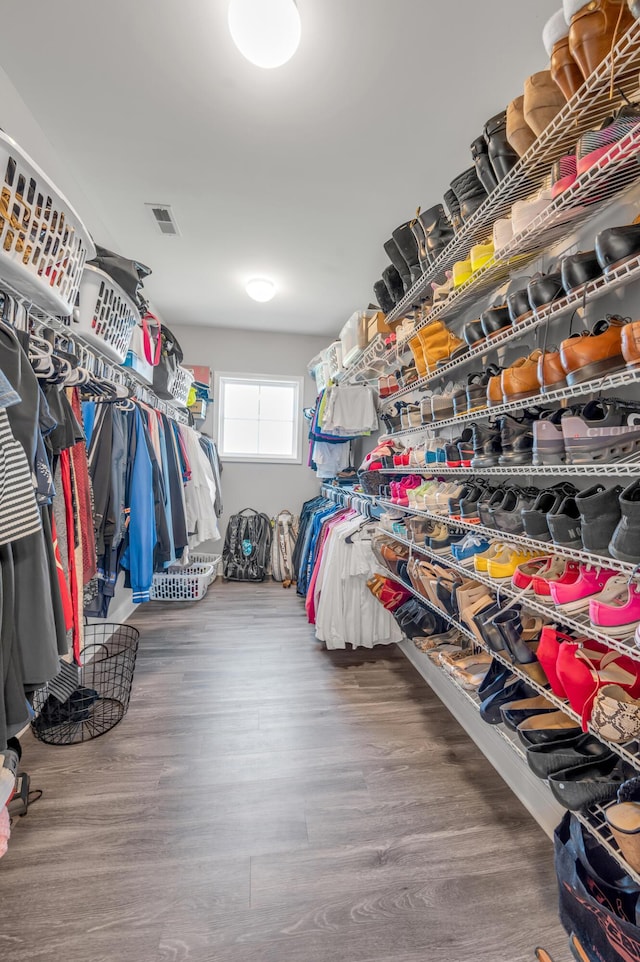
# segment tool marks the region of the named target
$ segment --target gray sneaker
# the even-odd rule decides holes
[[[581,533],[584,550],[609,557],[609,544],[621,516],[621,511],[619,499],[623,488],[619,485],[608,489],[603,485],[598,483],[576,495],[576,503],[580,512],[581,524]]]
[[[581,525],[581,519],[574,495],[568,495],[553,509],[547,513],[546,519],[553,542],[557,545],[578,550],[582,550]]]
[[[640,563],[640,480],[635,480],[622,493],[619,500],[621,515],[620,521],[616,527],[609,545],[609,551],[612,557],[620,561],[635,564]]]
[[[566,459],[568,464],[605,463],[626,459],[640,453],[640,425],[639,406],[612,399],[587,402],[580,415],[570,415],[563,417],[561,423],[566,453]]]

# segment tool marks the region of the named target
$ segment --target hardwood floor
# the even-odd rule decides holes
[[[23,764],[45,796],[15,828],[8,853],[0,862],[0,959],[4,962],[339,962],[532,962],[534,946],[544,943],[558,962],[567,962],[566,938],[558,923],[552,845],[409,663],[395,649],[328,653],[315,641],[298,597],[278,586],[216,585],[197,606],[147,604],[132,619],[142,634],[131,707],[124,721],[108,735],[83,745],[53,748],[26,736]]]

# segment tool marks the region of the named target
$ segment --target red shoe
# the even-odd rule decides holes
[[[531,586],[537,601],[546,604],[552,604],[550,585],[552,581],[558,584],[571,584],[579,578],[579,564],[554,555],[550,560],[548,567],[542,570],[539,575],[533,576]]]

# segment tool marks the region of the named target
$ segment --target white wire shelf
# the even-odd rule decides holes
[[[476,359],[479,359],[507,344],[521,339],[523,335],[543,324],[554,320],[564,314],[581,306],[586,297],[590,302],[596,297],[603,296],[617,288],[640,280],[640,257],[636,257],[622,265],[605,278],[604,276],[585,286],[569,297],[565,297],[547,306],[514,328],[508,328],[490,340],[444,365],[436,371],[381,399],[381,406],[386,409],[394,402],[428,387],[432,383],[448,377],[461,367]]]
[[[393,323],[408,314],[415,306],[420,304],[432,282],[454,263],[465,258],[473,245],[485,240],[495,220],[508,214],[514,202],[528,195],[543,183],[556,159],[573,150],[576,141],[586,130],[599,128],[612,109],[609,93],[610,78],[615,72],[617,86],[628,94],[637,89],[637,64],[640,52],[640,26],[635,22],[618,41],[608,56],[590,76],[587,81],[558,114],[532,146],[481,206],[463,226],[449,245],[388,316],[387,323]]]
[[[441,610],[422,594],[390,572],[385,570],[384,575],[404,586],[428,608],[441,616],[477,648],[483,649],[539,694],[544,697],[580,725],[582,724],[581,716],[572,709],[568,701],[557,696],[550,689],[532,680],[529,675],[507,657],[501,655],[482,642],[458,619]],[[620,745],[606,741],[589,724],[588,731],[612,751],[640,772],[640,763],[639,746],[636,740]],[[390,537],[404,544],[411,544],[402,539],[390,534]],[[437,562],[440,557],[426,553],[426,556]],[[462,572],[468,577],[474,578],[474,573]]]
[[[549,555],[554,554],[584,564],[618,571],[631,577],[639,566],[589,552],[569,548],[549,542],[538,541],[519,534],[513,534],[466,521],[453,521],[447,516],[408,507],[403,507],[381,498],[376,498],[376,502],[379,506],[395,511],[443,523],[451,528],[477,533],[492,541],[501,540],[511,544],[517,544],[529,550]]]
[[[580,718],[567,703],[557,697],[548,689],[535,683],[508,660],[501,657],[485,646],[479,646],[476,637],[454,618],[447,616],[427,599],[409,585],[385,570],[383,574],[411,591],[425,606],[441,615],[464,636],[471,639],[476,647],[482,647],[524,681],[533,689],[555,704],[565,713],[579,722]],[[606,822],[606,806],[594,805],[588,809],[574,813],[585,827],[620,865],[624,871],[640,885],[640,875],[634,871],[624,859]],[[589,728],[589,731],[635,770],[640,770],[640,757],[638,757],[636,743],[630,743],[626,746],[615,745],[602,739]],[[517,740],[517,736],[503,725],[499,724],[491,727],[507,742],[523,763],[527,764],[525,752]],[[479,713],[481,702],[476,694],[466,690],[457,682],[456,677],[440,667],[442,673],[460,695],[472,704]]]
[[[374,371],[379,366],[381,370],[385,364],[382,359],[385,352],[384,336],[378,333],[367,346],[357,357],[353,363],[347,368],[344,368],[335,375],[332,379],[335,383],[339,383],[343,381],[351,382],[363,377],[368,373]]]
[[[404,476],[413,474],[428,477],[450,476],[473,477],[484,476],[517,477],[634,477],[640,476],[640,459],[637,455],[635,459],[607,464],[566,465],[544,466],[524,465],[484,467],[475,469],[463,467],[448,467],[443,463],[422,467],[409,466],[404,468],[380,469],[382,474]]]
[[[381,439],[388,440],[408,434],[428,430],[434,434],[445,428],[484,419],[497,417],[502,414],[518,411],[538,405],[543,406],[568,399],[620,389],[640,382],[640,368],[614,372],[606,376],[536,395],[526,399],[483,408],[449,418],[430,422],[383,435]]]
[[[177,402],[158,398],[149,385],[142,383],[133,370],[119,365],[95,343],[88,343],[79,331],[74,330],[72,316],[62,319],[35,305],[26,297],[6,281],[0,278],[0,292],[7,294],[21,305],[30,321],[34,322],[40,331],[46,328],[50,328],[67,340],[83,366],[90,366],[97,373],[114,383],[128,387],[134,396],[139,400],[162,411],[168,416],[181,423],[188,424],[188,415]],[[95,366],[95,360],[99,365],[99,371]]]

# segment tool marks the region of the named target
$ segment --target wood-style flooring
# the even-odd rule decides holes
[[[84,745],[54,748],[25,737],[23,764],[44,796],[15,827],[8,854],[0,862],[0,961],[5,962],[412,962],[533,962],[534,946],[544,943],[558,962],[567,962],[566,939],[558,923],[551,843],[404,657],[394,649],[328,653],[315,641],[299,598],[277,585],[254,586],[216,583],[203,601],[194,605],[149,604],[131,619],[143,634],[129,715],[111,733]]]

